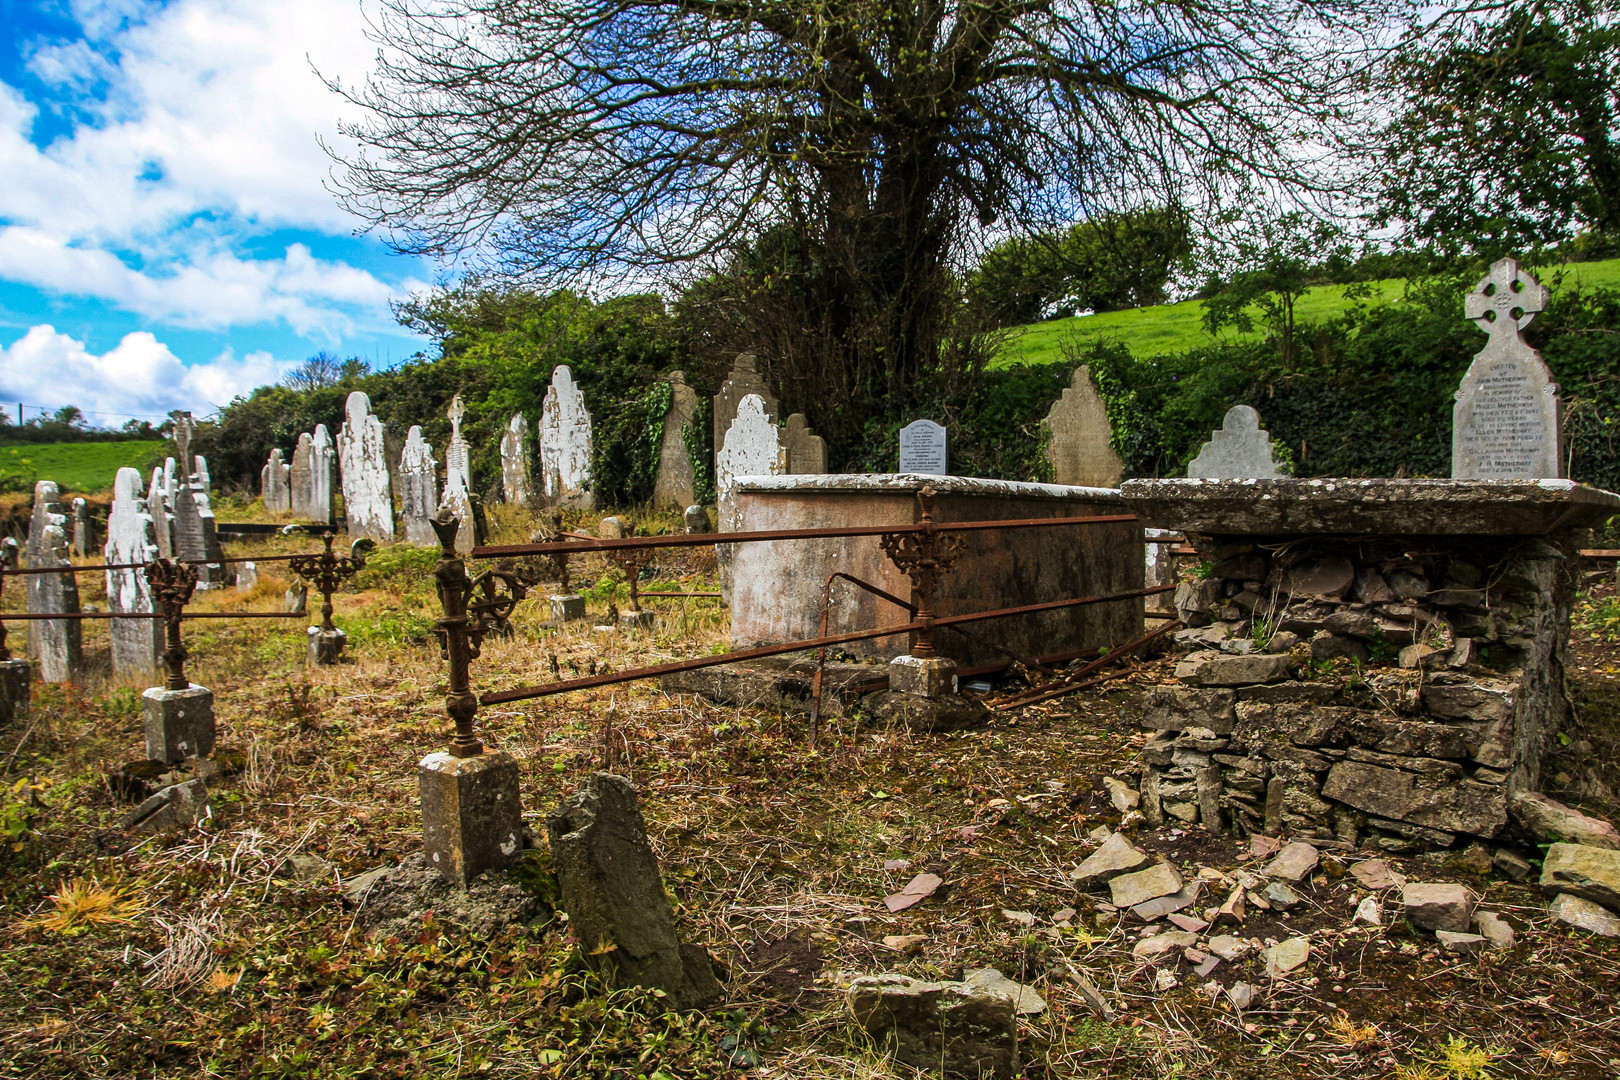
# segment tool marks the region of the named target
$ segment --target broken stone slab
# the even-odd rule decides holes
[[[1276,682],[1287,677],[1290,660],[1286,654],[1222,655],[1212,656],[1198,664],[1190,674],[1191,681],[1203,687],[1235,687]]]
[[[1509,812],[1516,824],[1536,840],[1544,842],[1567,842],[1620,851],[1620,832],[1608,822],[1592,817],[1539,793],[1531,792],[1518,792],[1509,799]]]
[[[1383,915],[1382,906],[1376,897],[1369,896],[1362,899],[1358,905],[1352,918],[1352,923],[1373,926],[1381,926],[1383,922]]]
[[[948,1077],[991,1077],[1008,1080],[1018,1072],[1016,1008],[1013,998],[1001,990],[960,983],[925,982],[897,973],[856,978],[850,986],[847,1001],[854,1020],[898,1061],[918,1069],[941,1072]]]
[[[1459,933],[1441,930],[1436,932],[1436,938],[1443,949],[1452,953],[1472,956],[1482,952],[1487,944],[1487,940],[1483,935],[1472,933]]]
[[[1007,994],[1013,1000],[1015,1012],[1019,1015],[1036,1015],[1046,1011],[1047,1005],[1043,998],[1033,989],[1009,979],[995,968],[980,968],[966,972],[962,981],[964,985],[974,986]]]
[[[915,934],[917,935],[889,935],[882,938],[882,943],[887,947],[905,955],[920,955],[929,940],[927,935]]]
[[[1265,949],[1263,953],[1266,974],[1270,979],[1282,979],[1305,964],[1310,957],[1310,946],[1307,938],[1296,936],[1284,940]]]
[[[120,823],[123,829],[153,832],[174,828],[183,828],[212,816],[211,806],[205,784],[201,779],[194,779],[161,788],[132,810]]]
[[[1220,958],[1229,962],[1235,962],[1249,955],[1253,950],[1253,945],[1243,939],[1230,935],[1217,935],[1210,938],[1207,944],[1207,951]]]
[[[1560,922],[1604,937],[1620,937],[1620,917],[1592,901],[1569,894],[1558,894],[1549,905],[1549,912]]]
[[[398,865],[377,866],[344,882],[344,899],[358,908],[354,915],[355,924],[376,938],[404,937],[421,933],[422,913],[432,912],[436,918],[464,928],[476,940],[487,940],[511,925],[539,926],[551,917],[551,909],[541,897],[525,889],[511,871],[492,870],[468,882],[465,887],[449,882],[420,852],[404,858]]]
[[[1150,922],[1186,909],[1193,906],[1197,901],[1203,886],[1202,881],[1193,881],[1176,893],[1159,897],[1134,906],[1130,909],[1133,915],[1145,922]]]
[[[815,666],[812,662],[798,659],[767,658],[762,660],[667,674],[660,678],[658,686],[666,692],[696,694],[719,704],[748,706],[795,714],[809,714]],[[860,698],[856,688],[885,680],[889,674],[886,668],[877,665],[828,661],[823,674],[822,715],[842,715]],[[580,598],[581,614],[585,602]]]
[[[1236,696],[1231,689],[1205,689],[1177,686],[1159,686],[1150,689],[1144,699],[1143,726],[1152,729],[1181,731],[1193,727],[1206,728],[1214,735],[1230,734],[1233,730]]]
[[[673,913],[648,836],[634,786],[626,778],[608,773],[594,773],[545,820],[563,907],[586,960],[617,982],[663,990],[678,1009],[700,1008],[720,998],[721,990],[706,952],[699,946],[683,946],[677,935]]]
[[[1184,884],[1179,873],[1171,865],[1160,863],[1146,869],[1112,878],[1109,882],[1112,903],[1119,908],[1128,908],[1156,898],[1180,892]]]
[[[1071,880],[1075,887],[1085,889],[1104,883],[1115,877],[1139,869],[1150,862],[1150,857],[1136,849],[1122,834],[1114,833],[1094,852],[1084,860],[1071,874]]]
[[[1114,777],[1105,777],[1102,782],[1108,792],[1110,800],[1115,809],[1122,813],[1137,809],[1140,803],[1140,794],[1122,781]]]
[[[1492,861],[1495,868],[1515,881],[1523,881],[1533,872],[1534,868],[1530,862],[1514,852],[1506,848],[1499,848],[1493,853]]]
[[[1272,882],[1266,886],[1262,894],[1267,903],[1274,909],[1285,912],[1303,901],[1301,897],[1292,889],[1281,882]]]
[[[1448,719],[1465,719],[1479,721],[1510,720],[1514,717],[1517,688],[1515,684],[1502,681],[1482,680],[1455,684],[1431,684],[1422,689],[1421,700],[1424,708],[1433,715]]]
[[[1511,926],[1495,912],[1485,911],[1476,911],[1474,915],[1475,928],[1489,943],[1491,948],[1499,950],[1512,948],[1515,942],[1515,933]]]
[[[1320,862],[1319,850],[1310,844],[1302,842],[1292,842],[1283,847],[1277,856],[1261,871],[1269,877],[1278,878],[1287,882],[1298,883],[1314,871]]]
[[[939,698],[927,698],[915,694],[880,690],[864,700],[874,718],[892,727],[917,732],[948,732],[965,730],[982,725],[990,719],[991,713],[981,700],[972,697],[950,696]]]
[[[1452,781],[1360,762],[1340,761],[1332,766],[1322,789],[1322,797],[1379,816],[1435,829],[1491,837],[1507,822],[1506,791],[1501,786],[1480,784],[1470,780]]]
[[[1385,889],[1406,884],[1406,878],[1393,872],[1386,861],[1379,859],[1369,859],[1353,864],[1350,868],[1350,875],[1365,888],[1377,890]]]
[[[1620,851],[1568,843],[1556,843],[1549,846],[1545,855],[1540,883],[1546,894],[1564,893],[1590,900],[1614,911],[1620,911]]]
[[[1132,955],[1139,959],[1152,959],[1173,951],[1192,947],[1198,942],[1197,934],[1185,931],[1177,930],[1165,932],[1142,939],[1133,946]]]
[[[1432,931],[1444,930],[1456,933],[1467,933],[1471,925],[1475,901],[1473,893],[1463,885],[1444,883],[1411,883],[1403,891],[1403,904],[1408,921],[1415,927]]]

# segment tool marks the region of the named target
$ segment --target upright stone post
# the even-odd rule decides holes
[[[77,557],[86,558],[94,545],[93,526],[87,501],[81,497],[75,497],[72,503],[73,515],[73,554]]]
[[[0,723],[8,723],[25,716],[29,710],[31,687],[31,669],[27,660],[14,658],[7,646],[7,631],[0,621]],[[6,571],[17,569],[19,558],[19,546],[13,537],[0,538],[0,597],[3,593]]]
[[[29,569],[72,566],[69,553],[68,520],[59,501],[59,489],[53,481],[39,481],[35,489],[35,501],[28,542],[27,558]],[[50,684],[75,680],[82,670],[81,622],[77,619],[29,621],[29,653],[39,660],[42,680]],[[32,614],[79,614],[80,608],[76,579],[71,573],[27,575],[27,611]]]
[[[504,500],[507,504],[527,507],[533,505],[533,495],[529,456],[529,431],[528,420],[519,412],[511,417],[501,440],[500,449]]]
[[[458,393],[453,398],[447,414],[452,424],[452,434],[446,454],[445,485],[441,498],[440,507],[451,511],[462,524],[457,533],[458,553],[463,556],[469,555],[474,545],[475,537],[470,471],[470,448],[459,430],[465,409]]]
[[[105,560],[109,566],[122,568],[106,570],[108,606],[112,613],[153,613],[155,609],[146,576],[140,568],[161,557],[153,535],[153,520],[141,495],[141,480],[139,472],[128,467],[119,469],[115,481],[113,504],[108,518]],[[150,676],[156,669],[163,646],[163,626],[158,619],[116,619],[110,621],[112,668],[118,674],[135,673]]]
[[[437,543],[431,521],[438,505],[436,470],[432,446],[423,439],[420,426],[412,425],[401,453],[402,521],[406,543],[418,546],[430,546]]]
[[[457,518],[444,508],[432,519],[442,552],[434,574],[443,615],[437,626],[442,655],[448,664],[448,691],[444,708],[456,726],[448,750],[431,753],[420,762],[418,775],[426,859],[452,883],[463,887],[486,870],[508,866],[523,849],[518,764],[509,754],[485,748],[472,729],[478,702],[470,687],[470,662],[478,656],[485,628],[468,610],[475,586],[456,548]]]
[[[166,672],[165,686],[147,689],[143,695],[144,734],[148,759],[170,764],[194,757],[206,757],[214,751],[216,727],[212,690],[189,682],[184,667],[188,654],[180,634],[183,611],[198,584],[198,569],[195,565],[160,558],[150,563],[145,571],[150,594],[163,618],[166,639],[163,655]]]
[[[557,624],[586,619],[587,615],[584,597],[571,590],[571,578],[567,551],[558,551],[543,556],[551,577],[558,582],[558,591],[549,597],[552,620]],[[561,510],[553,508],[545,512],[540,525],[531,533],[530,542],[551,544],[567,542],[563,532],[563,519]]]

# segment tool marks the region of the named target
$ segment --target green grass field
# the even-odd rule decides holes
[[[1081,347],[1099,338],[1120,340],[1137,356],[1178,353],[1215,341],[1202,327],[1204,301],[1193,301],[1050,321],[1018,328],[991,366],[1006,367],[1018,363],[1034,365],[1060,361],[1065,340]],[[1589,286],[1620,286],[1620,259],[1567,265],[1561,283],[1554,272],[1537,271],[1538,278],[1553,287],[1568,286],[1578,281]],[[1301,321],[1319,321],[1337,316],[1346,308],[1342,286],[1325,286],[1312,289],[1298,303],[1297,318]],[[1388,302],[1400,298],[1405,287],[1405,279],[1388,279],[1374,283],[1375,294]],[[1228,330],[1222,332],[1222,340],[1238,340],[1244,336]]]
[[[155,459],[160,459],[166,444],[163,440],[145,440],[92,443],[14,444],[0,446],[0,472],[56,482],[63,490],[87,494],[110,490],[118,469],[127,465],[148,473]]]

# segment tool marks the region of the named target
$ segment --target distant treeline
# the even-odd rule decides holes
[[[167,437],[172,426],[167,420],[155,428],[148,420],[130,420],[116,430],[90,427],[82,410],[70,404],[57,410],[54,414],[33,418],[20,425],[12,421],[9,415],[0,410],[0,443],[48,444],[86,442],[108,442],[161,439]]]

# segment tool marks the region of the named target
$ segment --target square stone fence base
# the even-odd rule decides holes
[[[486,750],[479,756],[461,759],[443,751],[428,755],[419,765],[419,786],[422,813],[425,857],[448,881],[463,887],[485,871],[509,866],[524,848],[519,791],[519,768],[515,759],[505,752]]]
[[[0,723],[7,723],[26,716],[30,708],[31,692],[31,668],[28,661],[19,658],[0,662]]]
[[[1564,679],[1582,529],[1620,511],[1620,496],[1560,481],[1169,481],[1127,481],[1123,492],[1149,526],[1180,528],[1205,561],[1176,592],[1176,607],[1188,627],[1176,637],[1193,651],[1177,666],[1177,682],[1148,692],[1141,721],[1154,735],[1144,750],[1141,809],[1151,823],[1175,821],[1246,832],[1373,843],[1396,853],[1454,845],[1461,837],[1493,837],[1507,825],[1510,796],[1538,788],[1542,756],[1568,716]]]
[[[339,663],[345,648],[347,635],[343,630],[324,631],[318,626],[309,626],[308,630],[307,659],[310,664],[330,665]]]
[[[559,623],[583,620],[587,615],[584,597],[575,593],[568,595],[553,595],[549,598],[553,621]]]
[[[149,760],[175,764],[191,757],[206,757],[214,752],[216,727],[213,693],[210,689],[191,683],[186,690],[175,690],[159,687],[146,689],[142,698],[146,753]]]

